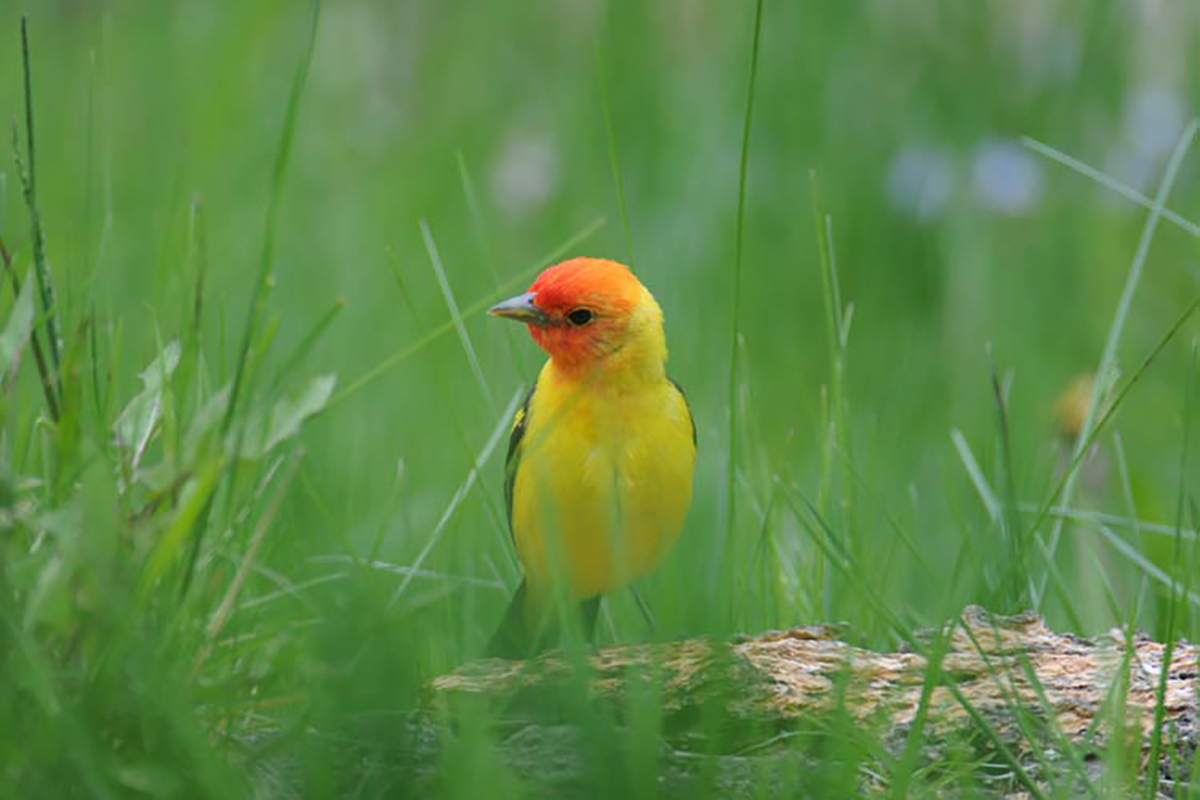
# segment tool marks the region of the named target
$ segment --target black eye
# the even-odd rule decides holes
[[[566,316],[568,320],[572,325],[581,326],[588,324],[593,318],[593,314],[589,309],[583,308],[578,308],[569,312]]]

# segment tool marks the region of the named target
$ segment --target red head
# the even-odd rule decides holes
[[[559,263],[544,270],[525,293],[494,306],[488,314],[525,322],[534,340],[559,366],[577,373],[647,334],[662,347],[661,313],[653,298],[626,266],[611,260],[580,257]],[[658,352],[659,364],[666,352]]]

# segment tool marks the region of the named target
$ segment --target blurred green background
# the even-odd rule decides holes
[[[125,668],[158,689],[99,689],[88,683],[113,662],[73,645],[126,624],[132,586],[156,534],[130,533],[105,426],[142,387],[136,375],[188,327],[196,293],[195,202],[202,202],[207,262],[194,390],[208,395],[232,377],[262,249],[272,175],[293,73],[304,52],[310,9],[303,2],[0,2],[0,118],[23,120],[18,19],[31,22],[39,196],[66,343],[98,342],[77,364],[80,382],[103,376],[109,401],[87,409],[65,494],[27,483],[56,469],[33,364],[25,363],[4,404],[11,482],[45,513],[73,501],[80,536],[112,539],[111,557],[134,565],[98,573],[80,556],[56,628],[28,612],[46,564],[30,555],[39,525],[20,521],[10,533],[5,613],[39,655],[26,667],[57,686],[81,760],[65,778],[45,775],[54,732],[6,744],[4,766],[16,786],[133,786],[144,779],[167,795],[193,778],[247,719],[231,711],[252,697],[280,700],[252,716],[266,728],[403,706],[423,681],[479,653],[519,576],[503,518],[501,441],[463,497],[457,495],[519,386],[528,387],[543,359],[526,335],[478,310],[530,281],[546,256],[602,216],[605,225],[564,254],[627,258],[603,109],[609,103],[613,149],[627,204],[633,267],[666,312],[671,373],[687,388],[700,433],[694,507],[674,554],[641,588],[659,623],[650,630],[626,592],[608,602],[601,639],[673,638],[838,619],[875,647],[895,643],[869,599],[823,560],[796,507],[808,496],[855,554],[854,569],[908,620],[933,625],[969,602],[995,603],[1005,545],[950,437],[958,428],[996,492],[1005,480],[987,347],[1007,388],[1015,499],[1036,506],[1046,500],[1070,458],[1054,402],[1078,376],[1097,367],[1148,211],[1021,144],[1025,136],[1050,144],[1151,197],[1196,108],[1200,9],[1185,3],[766,2],[748,163],[741,295],[736,518],[727,529],[730,383],[738,173],[754,17],[753,3],[579,1],[482,4],[337,0],[323,7],[283,189],[263,329],[276,328],[244,405],[254,409],[275,401],[269,376],[300,346],[299,375],[337,374],[338,392],[287,446],[295,472],[274,515],[260,486],[273,458],[226,468],[189,600],[176,606],[178,575],[150,601],[144,652],[130,649]],[[1081,470],[1072,505],[1173,526],[1200,474],[1192,460],[1181,474],[1190,347],[1200,328],[1190,320],[1128,395]],[[1165,606],[1151,567],[1174,565],[1171,540],[1119,529],[1141,562],[1110,547],[1091,524],[1069,523],[1056,553],[1070,602],[1051,592],[1036,598],[1053,625],[1095,634],[1130,617],[1161,636]],[[1196,233],[1160,222],[1116,352],[1124,381],[1198,292]],[[830,357],[816,220],[828,214],[843,303],[854,305],[845,357],[844,423],[828,466]],[[269,524],[225,633],[258,643],[246,652],[211,661],[187,692],[172,692],[262,518]],[[2,235],[22,272],[30,266],[29,224],[6,134]],[[185,743],[161,753],[123,730],[165,691],[172,696],[158,723]],[[1200,157],[1185,158],[1167,206],[1186,219],[1200,220]],[[473,373],[421,233],[426,220],[487,387]],[[311,793],[340,792],[335,757],[309,740],[311,773]],[[212,768],[214,792],[243,780],[237,761]],[[32,690],[16,678],[4,699],[18,719]],[[343,563],[366,557],[426,572],[405,575]],[[304,338],[339,300],[346,305],[309,350]],[[182,398],[177,423],[185,430],[199,403]],[[1027,579],[1042,585],[1045,561],[1030,555]],[[146,774],[119,771],[126,757]]]

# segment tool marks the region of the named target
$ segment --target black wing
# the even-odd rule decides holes
[[[520,447],[527,427],[530,403],[536,387],[536,380],[515,415],[513,426],[510,436],[505,465],[505,475],[504,488],[507,516],[511,535],[512,533],[513,494],[516,476],[520,461]]]
[[[684,404],[688,414],[689,422],[691,423],[693,443],[695,448],[697,445],[697,440],[695,420],[693,416],[683,387],[674,379],[668,376],[670,382],[679,393],[684,401]]]

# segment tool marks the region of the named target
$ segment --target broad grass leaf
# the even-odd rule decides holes
[[[79,590],[76,579],[83,555],[80,543],[83,527],[82,511],[76,502],[41,515],[37,521],[38,528],[49,536],[51,542],[43,548],[52,553],[41,567],[29,594],[24,616],[24,628],[28,630],[44,625],[61,632],[68,630],[73,620],[75,595]]]
[[[202,456],[210,451],[205,449],[206,438],[216,433],[228,406],[230,389],[228,384],[206,400],[196,413],[184,437],[181,458],[164,458],[155,464],[138,468],[135,472],[135,480],[153,491],[162,491],[175,483],[181,471],[189,471]]]
[[[34,319],[33,286],[32,273],[27,275],[21,291],[13,307],[0,339],[0,379],[6,378],[11,370],[15,368],[17,355],[29,339]]]
[[[323,409],[329,400],[336,385],[336,374],[327,374],[312,378],[303,389],[294,395],[286,396],[275,404],[263,419],[252,420],[246,430],[239,453],[241,459],[252,460],[263,457],[282,442],[298,433],[304,421]]]
[[[143,384],[143,389],[130,402],[121,413],[114,424],[114,433],[117,445],[130,451],[131,466],[137,466],[153,436],[162,411],[163,394],[170,378],[179,362],[181,350],[179,342],[173,339],[162,352],[139,376]]]

